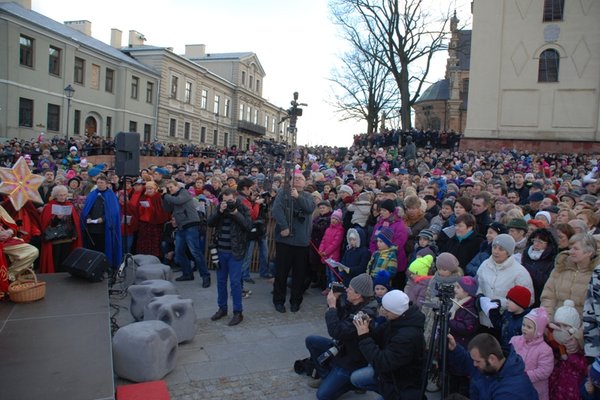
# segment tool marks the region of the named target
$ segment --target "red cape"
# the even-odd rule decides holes
[[[41,230],[43,233],[50,224],[52,219],[52,205],[54,204],[71,207],[71,214],[77,236],[76,240],[72,241],[70,250],[72,251],[76,248],[82,247],[82,235],[79,216],[73,204],[69,201],[62,203],[60,203],[55,200],[52,200],[44,206],[41,217]],[[40,271],[42,273],[54,273],[55,271],[53,260],[53,247],[52,242],[49,242],[42,240],[41,250]]]

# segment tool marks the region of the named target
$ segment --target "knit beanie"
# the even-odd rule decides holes
[[[507,234],[500,234],[493,240],[492,247],[495,246],[499,246],[505,250],[508,254],[510,256],[514,254],[515,244],[516,246],[515,241],[512,236],[511,236]]]
[[[382,305],[384,309],[390,312],[399,316],[403,315],[407,311],[409,307],[409,298],[403,291],[399,290],[392,290],[384,295],[382,299]]]
[[[410,272],[418,276],[427,276],[433,262],[433,255],[425,255],[424,257],[418,258],[413,261],[408,268]]]
[[[341,222],[342,220],[342,210],[340,209],[338,209],[334,211],[331,216],[331,219],[336,219]]]
[[[472,208],[472,200],[466,197],[459,197],[456,201],[456,203],[459,203],[467,212],[471,212]]]
[[[373,289],[373,281],[370,275],[366,273],[363,273],[353,278],[348,285],[357,293],[361,295],[366,298],[367,297],[373,297],[374,294]]]
[[[571,300],[568,299],[564,301],[564,305],[560,307],[555,311],[554,318],[554,322],[564,324],[572,327],[575,329],[579,329],[581,324],[581,318],[578,311],[574,307],[575,303]]]
[[[379,227],[381,228],[377,231],[376,238],[381,240],[389,247],[393,246],[392,245],[393,236],[394,234],[392,230],[386,227]]]
[[[511,228],[523,230],[523,231],[527,232],[528,230],[527,222],[524,219],[520,218],[514,218],[507,224],[507,228],[509,229]]]
[[[361,245],[361,241],[360,236],[358,232],[355,228],[349,228],[346,235],[346,239],[348,243],[348,247],[350,247],[350,241],[353,237],[357,241],[356,246],[358,249]]]
[[[469,296],[476,296],[478,288],[478,284],[477,282],[473,277],[469,276],[464,276],[459,279],[458,283],[463,290],[469,294]]]
[[[424,229],[420,231],[418,235],[419,238],[424,238],[430,240],[430,241],[433,240],[434,234],[432,230],[430,229]]]
[[[344,192],[348,194],[353,194],[353,189],[349,186],[344,184],[343,186],[342,184],[338,190],[338,193],[340,193]]]
[[[600,388],[600,357],[596,357],[596,358],[589,371],[589,377],[593,384],[596,388]]]
[[[436,262],[436,269],[441,270],[448,271],[452,273],[459,271],[459,262],[454,255],[450,253],[445,252],[437,256]]]
[[[537,217],[542,216],[547,220],[547,223],[551,223],[552,221],[550,213],[546,211],[538,211],[535,215],[535,219],[540,219]]]
[[[530,306],[531,300],[531,292],[527,288],[522,286],[516,285],[509,290],[506,296],[506,298],[510,300],[516,304],[520,307],[524,309]]]
[[[488,229],[492,229],[493,230],[499,234],[503,234],[507,233],[507,229],[505,225],[498,222],[492,222],[489,226],[488,224]]]
[[[540,337],[543,335],[547,325],[548,325],[548,315],[546,309],[542,307],[540,307],[531,310],[525,317],[530,320],[535,324],[535,337]]]
[[[387,200],[382,201],[380,205],[380,208],[388,211],[391,213],[393,213],[395,211],[396,207],[396,205],[394,201],[390,199],[385,199]]]
[[[88,171],[88,176],[91,177],[95,177],[101,174],[102,172],[103,171],[99,168],[96,167],[92,168]]]
[[[169,175],[169,171],[167,169],[159,167],[154,170],[154,172],[163,176],[165,176]]]
[[[385,287],[386,287],[389,291],[391,287],[390,284],[390,275],[387,270],[383,269],[377,273],[373,279],[373,285],[374,287],[378,285],[384,286]]]

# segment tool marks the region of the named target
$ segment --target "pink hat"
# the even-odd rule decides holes
[[[76,176],[76,172],[73,170],[69,170],[65,175],[65,177],[69,180],[75,177]]]
[[[341,222],[342,220],[342,213],[341,209],[338,209],[334,211],[331,216],[331,219],[335,219],[334,218]]]

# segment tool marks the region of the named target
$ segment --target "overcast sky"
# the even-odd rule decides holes
[[[263,96],[277,106],[288,108],[294,91],[299,91],[299,101],[308,104],[298,122],[298,143],[303,144],[319,144],[350,146],[353,134],[366,131],[365,123],[349,122],[341,123],[327,101],[332,99],[331,71],[338,63],[338,57],[347,47],[329,18],[328,0],[143,0],[32,0],[32,9],[60,22],[71,20],[89,20],[92,24],[92,36],[110,44],[110,30],[115,27],[123,32],[123,45],[127,45],[128,30],[135,30],[145,35],[148,45],[173,47],[175,52],[184,54],[186,44],[205,44],[207,53],[215,53],[247,51],[256,53],[266,73],[263,85]],[[457,12],[461,22],[470,21],[470,0],[452,0],[457,2]],[[440,55],[429,80],[433,82],[443,78],[447,53]],[[447,8],[449,0],[431,0],[438,7]]]

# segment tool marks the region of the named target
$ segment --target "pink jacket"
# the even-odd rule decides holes
[[[554,368],[554,358],[552,349],[544,340],[543,335],[548,323],[548,315],[544,308],[535,308],[524,317],[533,321],[536,327],[534,337],[532,340],[527,341],[523,335],[515,336],[510,340],[517,354],[521,356],[525,364],[525,370],[538,394],[540,400],[549,400],[549,378]]]
[[[377,249],[377,240],[376,236],[381,226],[389,227],[394,233],[392,242],[398,248],[397,255],[397,267],[399,272],[404,272],[407,267],[407,261],[405,249],[405,245],[409,235],[409,230],[401,218],[394,214],[392,214],[388,219],[384,220],[381,217],[375,225],[373,231],[369,246],[369,251],[373,254]]]
[[[331,224],[326,230],[322,240],[319,246],[319,253],[326,253],[323,257],[325,259],[331,258],[336,261],[340,261],[341,255],[341,247],[345,233],[342,223],[336,224]]]

